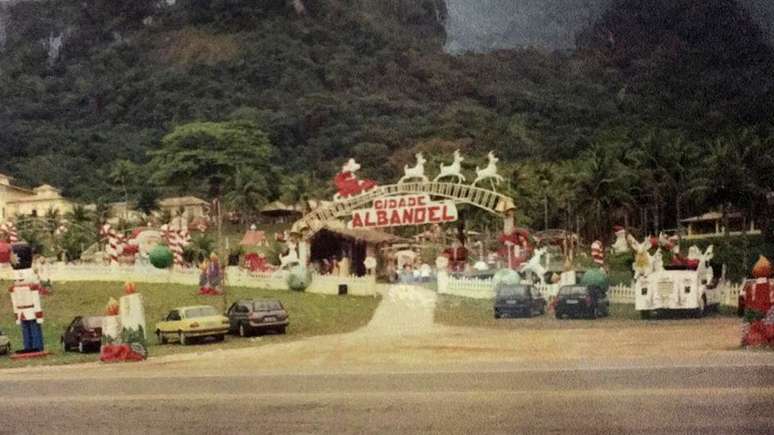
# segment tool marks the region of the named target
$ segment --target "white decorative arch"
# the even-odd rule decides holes
[[[505,216],[505,212],[515,208],[515,203],[511,198],[495,191],[480,187],[455,183],[431,181],[425,182],[412,182],[379,186],[353,197],[344,198],[328,206],[319,208],[309,213],[294,223],[292,231],[302,235],[303,239],[308,239],[325,226],[329,222],[345,216],[351,215],[353,211],[363,207],[376,199],[395,196],[415,194],[424,194],[429,196],[449,199],[457,203],[471,205],[497,215]]]

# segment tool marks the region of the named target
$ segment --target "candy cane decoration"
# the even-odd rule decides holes
[[[13,222],[8,221],[0,225],[0,231],[5,232],[8,239],[9,243],[15,243],[19,241],[18,236],[16,228]]]
[[[118,264],[118,255],[120,243],[120,239],[114,229],[108,224],[104,224],[100,232],[103,238],[107,238],[106,253],[108,254],[110,263],[112,265]]]
[[[174,262],[177,267],[182,268],[185,266],[183,255],[184,249],[190,242],[190,237],[186,229],[182,229],[177,231],[171,231],[170,244],[170,249],[172,250],[174,257]]]

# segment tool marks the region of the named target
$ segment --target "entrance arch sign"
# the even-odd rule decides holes
[[[506,212],[515,208],[515,203],[510,197],[485,188],[457,183],[436,181],[421,181],[419,182],[409,182],[372,187],[368,190],[352,196],[342,197],[337,201],[327,206],[321,207],[309,213],[293,224],[292,230],[307,239],[326,226],[326,223],[352,214],[377,200],[393,197],[425,195],[450,200],[458,204],[468,204],[497,215],[504,216]]]

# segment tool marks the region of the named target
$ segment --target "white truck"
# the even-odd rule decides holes
[[[712,257],[711,246],[707,253],[698,255],[699,262],[697,267],[683,266],[664,266],[655,265],[652,270],[644,274],[640,273],[635,280],[635,309],[640,312],[642,319],[648,319],[655,310],[688,310],[698,317],[702,317],[709,309],[718,309],[722,295],[722,290],[719,284],[722,280],[715,273],[709,262]]]

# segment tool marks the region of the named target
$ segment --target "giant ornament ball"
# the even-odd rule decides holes
[[[163,245],[157,245],[149,251],[149,259],[151,264],[155,267],[160,269],[164,269],[170,267],[173,261],[173,253],[167,246]]]

